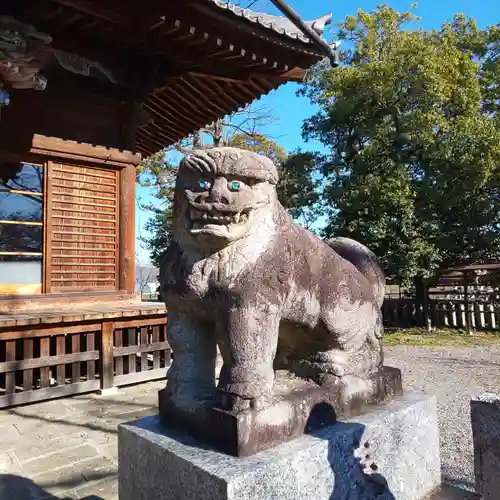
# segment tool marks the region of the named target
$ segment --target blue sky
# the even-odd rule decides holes
[[[273,137],[287,150],[292,150],[298,147],[317,149],[318,145],[304,142],[301,136],[302,121],[314,114],[315,108],[309,103],[307,99],[296,96],[297,84],[289,83],[259,99],[257,105],[272,109],[277,121],[265,128],[264,132]],[[417,25],[424,29],[439,28],[443,22],[452,18],[454,14],[459,12],[474,18],[480,27],[500,22],[500,0],[421,0],[414,12],[418,16],[423,19]],[[331,0],[288,0],[288,4],[305,20],[315,19],[331,11],[333,15],[333,23],[343,20],[346,15],[355,15],[358,8],[368,11],[375,9],[377,4],[384,3],[380,1],[359,0],[355,2],[335,2]],[[150,215],[138,208],[136,215],[136,238],[145,233],[143,228]],[[275,14],[276,10],[268,0],[259,0],[254,4],[253,9]],[[412,2],[405,0],[394,0],[387,3],[393,8],[399,11],[405,11],[409,9]],[[137,240],[137,250],[139,261],[145,265],[149,260],[148,253]],[[144,188],[137,188],[137,197],[145,202],[151,199],[150,191]],[[241,0],[240,5],[245,6],[249,4],[251,0]],[[331,33],[326,33],[327,38],[331,39]]]

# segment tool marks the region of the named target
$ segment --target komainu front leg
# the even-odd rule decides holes
[[[214,333],[208,328],[184,314],[170,312],[167,330],[167,339],[173,351],[173,360],[167,375],[167,383],[166,392],[171,402],[179,408],[189,410],[212,402],[215,390],[215,374],[216,344]]]
[[[273,364],[277,346],[280,319],[278,311],[273,306],[256,304],[230,309],[226,317],[220,319],[218,326],[218,343],[224,362],[221,372],[218,388],[218,403],[228,409],[241,410],[251,406],[257,408],[265,406],[272,396],[274,380],[274,373]]]

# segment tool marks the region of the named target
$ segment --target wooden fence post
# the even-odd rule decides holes
[[[489,326],[492,330],[496,330],[495,312],[495,309],[493,304],[488,304],[489,318],[489,322],[488,320]]]
[[[113,346],[113,321],[103,321],[101,333],[102,336],[101,341],[101,351],[100,355],[101,359],[101,372],[100,376],[101,384],[101,391],[113,388],[114,386],[114,369]]]
[[[467,271],[463,271],[463,276],[464,300],[465,310],[465,314],[466,330],[468,334],[471,334],[471,313],[469,303],[469,294],[468,283],[469,275]]]

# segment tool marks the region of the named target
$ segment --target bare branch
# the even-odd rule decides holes
[[[237,125],[231,123],[223,122],[222,125],[225,125],[223,126],[233,128],[246,135],[250,137],[255,137],[256,133],[253,131],[249,131]]]

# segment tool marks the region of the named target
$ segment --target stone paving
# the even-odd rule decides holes
[[[117,424],[157,413],[157,391],[164,386],[163,380],[120,389],[117,394],[102,396],[95,394],[83,395],[14,408],[0,412],[0,500],[59,500],[74,499],[97,500],[118,500],[117,481]],[[472,494],[446,486],[443,491],[435,493],[427,500],[473,500]]]
[[[117,394],[102,396],[95,394],[83,395],[14,408],[0,412],[0,500],[31,500],[48,499],[53,500],[74,499],[97,500],[117,500],[117,424],[153,414],[157,411],[157,391],[165,385],[163,380],[120,389]]]

